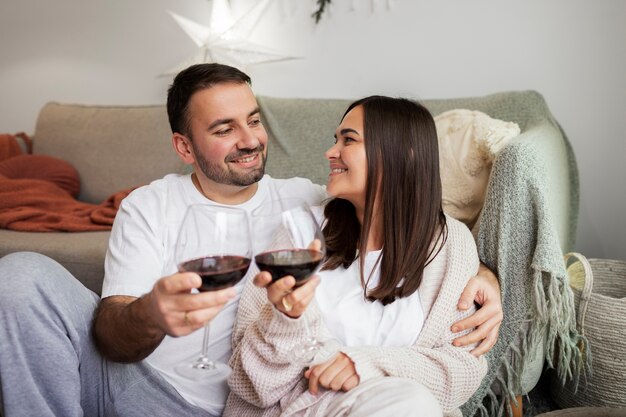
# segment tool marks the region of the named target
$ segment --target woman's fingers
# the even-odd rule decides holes
[[[314,297],[315,293],[315,289],[319,283],[319,277],[313,277],[305,284],[288,293],[283,294],[278,302],[272,302],[278,310],[291,317],[296,318],[303,314],[306,309]]]
[[[309,390],[312,394],[316,394],[319,390],[319,378],[323,373],[326,368],[332,364],[332,360],[324,363],[312,366],[308,371],[309,386]]]
[[[309,378],[309,391],[314,394],[318,392],[320,387],[337,391],[342,390],[347,391],[358,385],[359,381],[359,377],[355,369],[354,364],[348,356],[340,352],[336,357],[322,364],[316,365],[305,372],[305,377]]]
[[[319,239],[315,239],[309,244],[308,249],[311,250],[320,251],[321,249],[321,240]]]
[[[295,284],[295,279],[291,276],[287,276],[276,281],[272,283],[266,287],[267,291],[268,300],[277,307],[281,301],[282,297],[292,292],[293,288]]]
[[[261,288],[265,288],[272,283],[272,278],[270,273],[266,271],[258,273],[255,277],[254,276],[253,283],[254,285]]]
[[[353,375],[345,381],[342,387],[342,391],[346,392],[354,388],[359,385],[360,380],[359,376],[357,374]]]
[[[356,375],[354,369],[346,364],[334,377],[328,384],[328,388],[334,391],[338,391],[343,389],[344,384],[352,377]]]

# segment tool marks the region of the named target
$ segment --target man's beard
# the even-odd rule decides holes
[[[265,146],[261,144],[255,149],[242,149],[228,155],[225,159],[227,165],[225,169],[220,165],[208,161],[196,147],[195,143],[192,140],[192,144],[196,161],[200,169],[207,178],[215,183],[238,186],[248,186],[260,181],[264,174],[266,155],[263,153]],[[261,166],[251,171],[245,172],[237,172],[230,169],[227,163],[256,153],[261,160]]]

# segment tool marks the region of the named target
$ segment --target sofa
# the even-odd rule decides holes
[[[567,138],[553,118],[543,97],[535,91],[497,93],[482,97],[428,100],[421,101],[435,115],[454,108],[478,109],[492,117],[517,123],[522,131],[494,161],[483,212],[475,228],[481,259],[501,277],[505,306],[514,304],[515,311],[505,315],[500,339],[492,353],[490,372],[483,387],[463,410],[467,416],[481,410],[490,413],[481,399],[493,392],[494,381],[502,383],[499,391],[507,393],[506,401],[491,401],[499,414],[510,405],[514,395],[525,394],[536,384],[546,359],[551,366],[552,345],[563,340],[529,340],[519,323],[551,311],[537,307],[550,301],[534,299],[548,287],[537,282],[536,258],[547,250],[560,255],[573,247],[578,208],[578,181],[575,159]],[[104,106],[52,103],[45,105],[39,113],[33,138],[33,153],[61,158],[74,166],[80,175],[81,188],[79,200],[98,204],[116,191],[144,184],[173,172],[189,172],[172,150],[165,106]],[[351,100],[333,99],[294,99],[259,96],[258,101],[269,136],[267,173],[277,178],[306,177],[317,183],[325,183],[329,167],[322,153],[332,144],[333,134],[343,112]],[[99,294],[104,273],[103,266],[109,232],[41,233],[0,230],[0,257],[15,251],[34,251],[48,255],[63,265],[88,288]],[[511,177],[515,187],[536,188],[533,182],[540,181],[541,205],[534,197],[523,203],[522,212],[537,213],[530,217],[532,224],[516,222],[517,216],[504,211],[512,196]],[[563,267],[556,262],[538,273],[555,274],[558,280],[566,276]],[[512,256],[529,260],[514,269],[506,261]],[[554,324],[558,318],[540,317],[536,322]],[[514,237],[512,244],[503,249],[502,236]],[[563,297],[568,297],[567,288],[559,287]],[[516,245],[524,241],[525,255]],[[515,373],[525,367],[524,378]],[[542,236],[550,236],[547,244],[542,243]],[[505,183],[498,183],[497,178],[505,178]],[[503,360],[508,355],[514,359]]]

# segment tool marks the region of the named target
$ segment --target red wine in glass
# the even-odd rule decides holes
[[[312,275],[317,269],[323,258],[324,254],[320,251],[308,249],[286,249],[284,250],[277,250],[265,252],[255,256],[255,261],[260,270],[269,272],[272,277],[272,281],[276,281],[283,277],[290,275],[294,277],[296,281],[296,286],[300,286],[310,279]]]
[[[179,272],[195,272],[202,278],[202,284],[198,291],[214,291],[230,287],[236,285],[246,274],[251,262],[249,258],[240,256],[227,255],[223,256],[210,256],[193,259],[182,263],[179,267]]]

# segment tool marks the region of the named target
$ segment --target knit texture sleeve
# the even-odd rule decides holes
[[[477,273],[479,263],[475,245],[470,232],[465,226],[448,217],[448,255],[446,271],[441,288],[415,345],[411,347],[345,347],[341,350],[351,358],[362,381],[381,376],[393,376],[409,378],[418,381],[427,387],[439,401],[444,413],[449,413],[459,407],[468,400],[478,387],[487,370],[487,365],[484,359],[475,357],[469,353],[474,346],[456,347],[452,345],[452,341],[461,335],[450,332],[452,324],[474,313],[475,309],[471,309],[464,312],[458,311],[456,307],[461,294],[468,280]]]
[[[238,334],[234,336],[234,347],[230,365],[233,371],[229,379],[231,393],[257,407],[266,408],[275,405],[293,390],[303,376],[304,366],[297,364],[291,352],[295,345],[305,340],[307,332],[304,320],[313,334],[319,333],[321,316],[315,303],[312,303],[302,316],[297,319],[290,318],[278,311],[267,301],[264,290],[246,292],[241,297],[239,322],[249,324],[243,329],[241,325],[237,330]],[[265,298],[259,311],[251,306],[259,305],[259,296]]]

